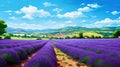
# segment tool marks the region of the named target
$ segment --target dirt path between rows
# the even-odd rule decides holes
[[[54,48],[56,54],[57,62],[58,66],[56,67],[88,67],[86,64],[80,63],[77,61],[73,59],[69,56],[64,53],[57,48]]]

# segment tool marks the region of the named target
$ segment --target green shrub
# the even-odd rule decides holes
[[[11,38],[10,34],[5,34],[4,39],[11,39]]]

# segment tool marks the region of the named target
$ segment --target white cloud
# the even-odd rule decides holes
[[[91,8],[87,7],[82,7],[84,8],[79,8],[78,11],[84,12],[88,12],[92,10]]]
[[[49,12],[42,9],[40,11],[39,9],[36,13],[36,16],[41,17],[46,17],[50,16],[50,13]]]
[[[58,22],[50,20],[49,19],[48,24],[56,24]]]
[[[36,29],[40,29],[39,30],[51,28],[52,29],[56,29],[65,27],[70,26],[78,26],[71,21],[70,20],[61,22],[57,21],[49,20],[45,22],[47,22],[47,26],[46,24],[31,24],[26,22],[18,23],[14,23],[10,22],[6,24],[8,24],[8,27],[16,28],[27,29],[34,29],[32,30]],[[45,25],[46,25],[46,26],[45,27]]]
[[[99,8],[101,6],[99,5],[95,3],[96,4],[87,4],[88,7],[95,8]]]
[[[8,10],[3,12],[8,13],[8,15],[12,15],[13,10],[12,12],[12,10]]]
[[[120,17],[117,18],[120,19]]]
[[[38,8],[34,6],[29,5],[29,7],[24,7],[19,10],[21,11],[16,11],[17,14],[23,14],[21,13],[26,14],[21,18],[33,19],[35,17],[46,17],[50,16],[50,13],[49,12],[42,9],[38,10]]]
[[[81,5],[85,5],[85,3],[81,3]]]
[[[57,14],[57,17],[60,18],[68,18],[73,19],[79,17],[81,17],[83,15],[82,12],[74,11],[72,12],[68,12],[62,15],[63,14]]]
[[[63,10],[59,8],[58,8],[54,8],[53,11],[57,13],[59,13]]]
[[[87,21],[85,20],[80,21],[83,23],[84,23]]]
[[[27,29],[43,29],[44,27],[42,25],[38,24],[29,24],[25,22],[21,23],[18,24],[16,23],[11,23],[7,24],[10,25],[8,27],[16,28]]]
[[[60,18],[65,18],[74,19],[79,17],[83,17],[84,16],[84,12],[89,12],[96,8],[101,7],[97,4],[88,4],[88,5],[82,8],[79,8],[75,11],[67,12],[63,14],[57,14],[57,17]]]
[[[9,19],[16,20],[17,18],[13,16],[11,17],[9,17]]]
[[[115,15],[120,14],[120,12],[116,11],[112,11],[112,13],[111,11],[112,15]]]
[[[45,22],[49,22],[47,24],[47,28],[51,28],[56,29],[65,27],[70,26],[76,26],[76,24],[75,24],[71,21],[70,20],[61,22],[57,21],[50,20]]]
[[[44,2],[43,4],[45,7],[56,6],[56,4],[53,4],[49,2]]]
[[[21,14],[21,11],[15,11],[16,14]]]
[[[65,24],[72,24],[74,22],[70,21],[65,21]]]
[[[6,11],[3,12],[11,13],[13,11],[11,10],[8,10]]]
[[[33,6],[29,5],[29,7],[23,7],[20,11],[26,15],[22,17],[24,18],[33,19],[32,15],[33,17],[34,13],[38,12],[37,11],[37,8]]]
[[[96,21],[94,24],[95,27],[100,27],[109,26],[116,25],[120,25],[120,19],[114,19],[114,20],[109,18],[105,18],[105,19],[100,21]]]

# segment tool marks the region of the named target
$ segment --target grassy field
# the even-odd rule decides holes
[[[36,38],[29,38],[17,37],[11,37],[11,39],[16,40],[36,40]]]

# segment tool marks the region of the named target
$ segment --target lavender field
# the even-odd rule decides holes
[[[0,40],[0,67],[60,67],[60,66],[60,64],[58,64],[59,58],[55,57],[58,55],[55,51],[54,48],[56,48],[60,50],[62,52],[66,54],[76,61],[81,64],[83,63],[86,64],[86,67],[120,67],[120,39],[64,39],[62,40]],[[78,67],[83,67],[85,66],[77,65],[75,66]],[[67,67],[76,67],[71,65]],[[61,67],[65,67],[66,66],[61,66]],[[69,62],[70,61],[66,62],[69,63]],[[71,62],[70,64],[72,64]]]

